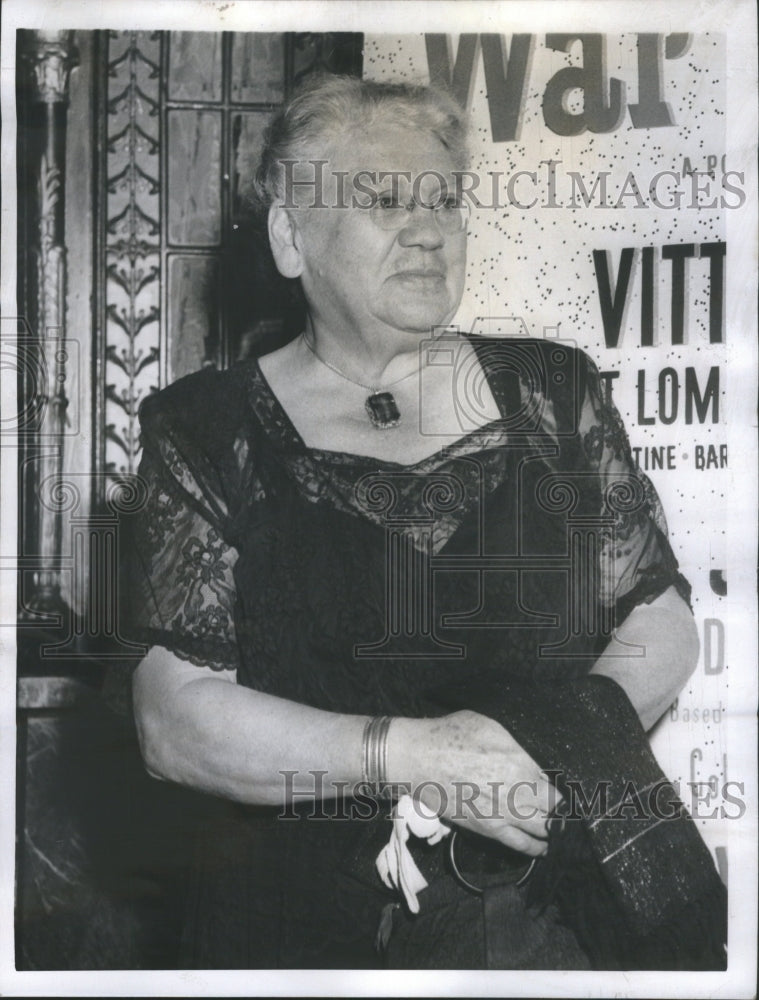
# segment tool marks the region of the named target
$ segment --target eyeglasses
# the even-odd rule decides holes
[[[372,222],[383,230],[398,230],[409,224],[413,212],[419,209],[431,211],[440,231],[445,234],[455,234],[465,230],[468,223],[470,212],[468,203],[459,201],[453,197],[442,197],[437,202],[429,204],[412,199],[405,203],[390,194],[381,194],[376,196],[369,207],[369,211]]]

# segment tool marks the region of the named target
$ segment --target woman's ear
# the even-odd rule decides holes
[[[298,278],[303,270],[303,259],[301,249],[300,233],[296,224],[286,209],[282,206],[272,205],[268,215],[268,230],[270,243],[273,255],[278,270],[285,278]]]

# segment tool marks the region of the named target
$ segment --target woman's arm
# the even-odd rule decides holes
[[[143,758],[150,774],[233,800],[257,805],[279,805],[285,802],[286,783],[281,771],[299,771],[291,786],[296,791],[312,791],[315,781],[308,771],[315,769],[330,772],[323,791],[329,793],[329,781],[359,782],[361,778],[361,744],[365,718],[320,710],[238,685],[234,671],[216,671],[185,662],[163,647],[153,647],[136,671],[133,683],[134,710]]]
[[[697,631],[691,612],[674,587],[670,587],[650,604],[638,604],[618,628],[614,637],[595,664],[591,672],[606,675],[619,683],[636,709],[645,729],[650,729],[671,704],[695,668],[700,650]]]
[[[341,786],[352,788],[361,781],[362,740],[366,717],[324,711],[237,685],[234,672],[196,667],[160,647],[154,647],[135,672],[134,705],[140,742],[147,769],[154,776],[245,803],[277,806],[287,801],[288,785],[282,771],[297,772],[289,781],[289,792],[314,794],[313,770],[325,772],[321,796],[334,798]],[[388,778],[394,782],[409,782],[413,789],[431,781],[444,788],[448,803],[446,817],[532,855],[544,851],[545,819],[557,796],[536,764],[500,724],[478,713],[464,711],[433,719],[394,719],[388,739]],[[691,613],[673,587],[650,604],[634,608],[592,670],[611,677],[624,689],[647,729],[659,718],[692,673],[698,654],[698,641]],[[524,781],[517,815],[492,806],[491,783],[502,790]],[[474,808],[456,810],[456,796],[464,785],[476,789]],[[435,792],[428,789],[424,800],[434,807]]]
[[[637,588],[645,595],[646,580],[674,579],[678,564],[668,542],[666,522],[653,484],[635,463],[622,419],[610,396],[604,393],[597,365],[581,351],[576,356],[580,384],[584,386],[576,428],[589,471],[595,474],[582,482],[601,491],[601,516],[615,531],[602,545],[599,580],[618,602]],[[698,655],[698,638],[692,615],[673,585],[649,603],[638,604],[616,630],[615,635],[591,671],[608,676],[619,683],[637,711],[645,730],[650,728],[665,711],[695,668]],[[558,425],[573,428],[575,396],[556,392]],[[588,495],[589,511],[597,501]]]
[[[276,806],[286,803],[289,791],[282,771],[298,772],[289,790],[314,794],[313,770],[323,771],[322,798],[334,797],[342,786],[349,794],[361,780],[362,742],[366,717],[328,712],[236,685],[234,672],[217,672],[185,662],[161,647],[153,647],[136,671],[134,679],[134,706],[140,744],[147,769],[152,775],[244,803]],[[388,734],[388,779],[409,784],[413,793],[429,783],[422,799],[433,808],[439,806],[432,782],[443,788],[446,801],[445,817],[534,856],[545,852],[546,818],[557,795],[536,764],[499,723],[469,710],[431,719],[396,718]],[[518,812],[504,809],[505,791],[518,781],[527,783],[520,790]],[[475,809],[458,808],[461,784],[476,789]],[[498,804],[492,801],[493,794],[501,794]]]

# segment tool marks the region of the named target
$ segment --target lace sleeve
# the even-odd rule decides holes
[[[601,601],[615,604],[617,622],[621,622],[637,604],[650,602],[673,585],[689,605],[691,587],[678,570],[678,564],[667,538],[667,527],[661,503],[649,478],[639,470],[633,459],[623,422],[615,406],[604,398],[597,367],[584,355],[584,387],[578,425],[584,456],[592,471],[597,475],[601,499],[601,514],[608,519],[608,528],[604,532],[600,554]]]
[[[235,586],[232,573],[238,552],[225,541],[226,505],[224,491],[218,472],[177,421],[153,402],[153,396],[141,410],[143,454],[139,470],[147,489],[147,504],[132,523],[129,583],[130,630],[138,641],[163,647],[196,664],[218,670],[236,669],[239,664],[234,625]]]

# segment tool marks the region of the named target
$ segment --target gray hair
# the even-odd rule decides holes
[[[448,150],[457,169],[465,169],[468,161],[466,116],[460,105],[445,91],[417,84],[371,82],[348,76],[325,75],[310,78],[274,116],[264,133],[264,143],[254,183],[257,208],[265,211],[282,193],[281,161],[313,158],[322,152],[326,143],[356,129],[367,130],[378,124],[392,124],[431,134]]]

